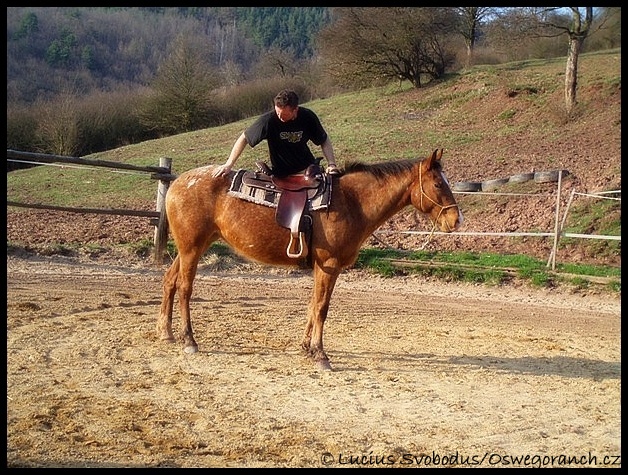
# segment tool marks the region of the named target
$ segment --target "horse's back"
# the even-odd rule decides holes
[[[212,175],[214,168],[213,164],[192,169],[186,171],[177,177],[170,185],[169,193],[174,190],[175,194],[187,193],[183,190],[189,190],[189,192],[198,192],[199,190],[208,188],[215,179]]]
[[[222,190],[226,191],[228,184],[229,178],[225,177],[213,177],[214,166],[210,165],[189,170],[178,176],[171,184],[166,196],[166,209],[175,207],[181,211],[188,210],[215,202],[211,197]]]

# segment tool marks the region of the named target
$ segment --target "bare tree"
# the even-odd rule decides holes
[[[560,21],[561,17],[553,16],[559,7],[547,7],[545,8],[540,8],[537,14],[541,28],[546,31],[545,35],[552,36],[566,34],[568,38],[568,49],[565,76],[565,83],[564,88],[566,112],[569,117],[571,115],[576,105],[578,60],[584,42],[590,31],[593,19],[593,7],[563,7],[570,10],[571,14],[571,19],[567,24]]]
[[[465,66],[468,67],[473,64],[473,56],[475,45],[478,39],[482,23],[496,11],[497,7],[455,7],[460,19],[460,24],[458,28],[459,32],[463,37],[466,45],[466,62]]]
[[[453,63],[453,50],[449,46],[449,41],[455,32],[455,27],[458,20],[452,8],[407,7],[355,7],[334,9],[335,20],[320,36],[321,55],[326,59],[331,74],[347,83],[389,81],[393,79],[408,80],[417,88],[422,86],[424,78],[430,80],[441,78],[447,67]]]
[[[38,122],[37,134],[45,152],[60,155],[72,156],[76,154],[79,148],[79,135],[78,112],[77,101],[78,95],[75,89],[64,88],[54,101],[45,99],[37,102],[35,106],[38,112],[39,121]]]
[[[594,7],[513,7],[523,12],[521,16],[520,32],[539,37],[554,37],[566,35],[568,39],[568,46],[564,87],[565,105],[567,116],[571,116],[577,103],[577,84],[578,62],[585,40],[592,32],[592,27],[594,19]],[[597,29],[602,28],[609,13],[609,9],[600,9],[603,16],[597,23]]]
[[[621,7],[599,7],[594,10],[594,21],[592,29],[592,33],[587,39],[585,50],[590,51],[617,48],[621,47]]]
[[[292,78],[296,76],[300,66],[300,62],[296,57],[292,49],[281,49],[277,47],[270,47],[265,53],[261,54],[257,64],[253,69],[257,77],[271,77]]]
[[[572,13],[572,21],[570,27],[565,30],[569,38],[569,45],[566,68],[565,81],[565,98],[567,115],[571,114],[576,104],[577,80],[578,58],[584,42],[589,32],[591,26],[593,15],[593,7],[584,7],[584,19],[579,7],[569,7]]]

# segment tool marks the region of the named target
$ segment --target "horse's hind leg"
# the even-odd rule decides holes
[[[174,300],[179,272],[179,258],[178,255],[164,275],[162,287],[163,294],[159,317],[157,323],[157,335],[162,341],[174,342],[175,340],[172,330],[172,319]]]
[[[181,254],[181,251],[179,254],[180,259],[178,272],[177,287],[179,298],[181,321],[181,336],[184,347],[184,352],[189,353],[196,353],[198,350],[198,346],[193,336],[190,311],[190,302],[193,289],[193,284],[196,274],[201,252],[195,252],[187,256]]]
[[[198,351],[198,346],[193,336],[190,312],[190,302],[193,289],[193,283],[198,265],[199,257],[196,253],[185,258],[184,253],[180,252],[164,275],[163,282],[163,296],[157,324],[157,336],[162,340],[172,342],[176,341],[172,329],[172,319],[175,295],[178,291],[181,317],[181,338],[186,353],[194,353]]]

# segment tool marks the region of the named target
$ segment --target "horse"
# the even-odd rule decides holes
[[[439,149],[423,159],[415,158],[368,164],[356,161],[348,163],[338,175],[330,175],[332,182],[332,195],[327,209],[311,212],[311,232],[307,260],[313,276],[313,288],[307,310],[307,320],[300,346],[319,370],[333,370],[323,345],[323,330],[335,284],[341,272],[354,264],[364,241],[387,220],[404,208],[411,205],[430,219],[434,227],[448,233],[456,230],[462,223],[463,217],[444,173],[441,161],[443,150]],[[178,291],[181,322],[180,339],[183,343],[185,353],[194,353],[198,351],[191,324],[190,301],[199,260],[213,242],[220,239],[241,256],[250,261],[282,267],[303,267],[303,260],[288,255],[286,251],[290,238],[290,230],[277,224],[274,208],[241,199],[228,193],[235,171],[231,171],[227,176],[212,177],[213,164],[185,171],[171,183],[165,198],[166,220],[178,252],[163,277],[163,297],[157,324],[158,338],[173,343],[172,318],[175,295]]]

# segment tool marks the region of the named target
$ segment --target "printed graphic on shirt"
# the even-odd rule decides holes
[[[291,143],[298,143],[302,140],[303,131],[290,131],[286,132],[282,132],[280,133],[280,137],[282,140],[286,140]]]

